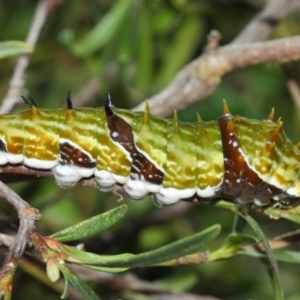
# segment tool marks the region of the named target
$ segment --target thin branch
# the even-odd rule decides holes
[[[6,199],[17,211],[20,222],[19,228],[18,232],[0,269],[0,295],[4,295],[11,292],[12,288],[12,278],[15,272],[17,265],[23,254],[26,245],[28,241],[28,237],[30,232],[34,229],[35,225],[35,221],[40,218],[39,212],[18,196],[15,192],[8,188],[5,184],[0,181],[0,197]]]
[[[230,45],[222,47],[216,50],[210,51],[209,53],[202,55],[197,66],[198,70],[194,69],[193,71],[198,73],[199,79],[213,85],[218,83],[221,81],[221,77],[232,70],[252,65],[275,62],[276,63],[287,63],[285,62],[296,60],[300,58],[300,36],[294,36],[296,37],[284,38],[266,42],[259,42],[251,44],[241,45]]]
[[[279,21],[283,19],[288,15],[293,12],[300,9],[300,0],[268,0],[266,5],[262,11],[256,16],[252,20],[237,37],[233,40],[231,44],[244,44],[254,42],[263,41],[267,39],[272,33],[274,28],[278,23]]]
[[[276,62],[280,63],[298,59],[300,55],[299,37],[275,40],[270,42],[260,42],[252,44],[244,44],[267,39],[271,33],[274,26],[266,21],[275,20],[279,21],[290,13],[300,8],[300,0],[269,0],[265,8],[261,14],[255,17],[233,42],[227,46],[217,49],[209,47],[211,40],[208,40],[207,52],[202,55],[182,69],[168,86],[149,100],[152,114],[164,116],[171,115],[175,109],[181,109],[197,101],[202,100],[213,92],[218,85],[222,76],[234,69],[250,65],[271,62]],[[145,106],[145,101],[133,109],[135,110],[143,110]],[[262,31],[262,26],[266,26],[269,28]]]
[[[9,248],[12,244],[15,238],[15,236],[13,236],[5,234],[0,233],[0,245],[3,245]]]
[[[281,63],[298,59],[300,58],[300,36],[295,37],[280,39],[272,41],[255,43],[244,45],[230,45],[222,47],[204,54],[186,66],[164,90],[153,97],[149,101],[151,108],[151,113],[155,115],[162,115],[164,116],[172,114],[175,109],[181,109],[197,101],[210,95],[220,82],[222,77],[227,73],[235,69],[251,65],[274,62]],[[146,103],[142,103],[133,109],[136,110],[143,110]]]
[[[24,90],[25,80],[25,73],[29,64],[32,54],[25,54],[27,55],[22,55],[18,58],[14,72],[11,80],[9,89],[4,99],[0,108],[0,114],[8,113],[12,111],[14,107],[22,102],[20,96],[22,94],[27,94]],[[59,2],[59,0],[40,0],[38,4],[29,30],[28,35],[25,41],[34,48],[39,37],[41,33],[42,28],[46,20],[49,13]]]

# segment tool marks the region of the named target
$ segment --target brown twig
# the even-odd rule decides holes
[[[18,262],[22,256],[27,242],[29,234],[34,228],[35,221],[39,219],[40,215],[38,211],[32,207],[4,184],[0,180],[0,197],[6,199],[17,210],[19,219],[20,220],[19,229],[17,234],[1,267],[0,272],[0,296],[11,292],[12,288],[12,278],[17,266]]]
[[[271,33],[275,23],[279,21],[293,11],[300,8],[300,4],[299,0],[269,0],[265,8],[260,15],[254,18],[235,40],[230,44],[215,50],[209,47],[210,40],[208,40],[208,51],[186,66],[179,72],[168,86],[149,100],[152,114],[164,116],[171,115],[175,109],[181,109],[195,102],[203,99],[212,93],[218,85],[223,76],[234,69],[244,67],[250,65],[271,62],[276,62],[280,63],[298,59],[300,56],[300,37],[275,40],[270,42],[264,42],[252,43],[267,39]],[[133,109],[139,111],[143,110],[145,106],[145,101]],[[292,42],[296,42],[295,46]]]
[[[251,21],[237,37],[233,40],[231,44],[244,44],[266,40],[272,33],[275,26],[283,19],[292,12],[300,9],[300,0],[268,0],[264,8],[258,15],[254,17]]]
[[[297,36],[289,38],[284,38],[266,42],[261,42],[243,45],[230,45],[222,47],[214,51],[209,52],[208,54],[204,54],[198,62],[198,75],[199,79],[213,85],[220,82],[222,76],[234,69],[252,65],[274,62],[279,63],[287,63],[285,62],[296,60],[300,58],[300,36]]]
[[[0,114],[11,112],[15,106],[21,103],[22,101],[20,97],[21,94],[26,94],[26,91],[24,91],[25,79],[25,73],[29,64],[32,54],[25,54],[27,55],[22,55],[18,58],[14,72],[11,80],[9,89],[4,99],[0,108]],[[42,28],[46,20],[49,13],[60,2],[57,0],[40,0],[38,4],[29,30],[28,35],[25,41],[34,48],[39,37],[41,33]]]
[[[155,115],[170,115],[176,109],[181,109],[195,102],[200,99],[203,99],[213,92],[225,74],[235,69],[257,64],[274,62],[281,63],[298,59],[300,58],[300,36],[295,37],[280,39],[272,41],[255,43],[244,45],[230,45],[222,47],[204,54],[186,66],[165,89],[150,99],[149,102],[151,109],[151,113]],[[144,101],[133,110],[143,110],[145,105]]]

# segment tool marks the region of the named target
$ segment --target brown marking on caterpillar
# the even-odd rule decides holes
[[[256,197],[261,203],[268,204],[271,198],[283,191],[270,184],[263,181],[248,165],[240,151],[241,147],[240,146],[238,134],[231,120],[231,115],[225,114],[218,119],[221,134],[224,158],[224,180],[222,186],[222,195],[233,199],[236,204],[240,206],[246,206],[252,203]]]
[[[96,166],[96,162],[94,161],[86,154],[79,149],[67,142],[62,142],[64,143],[60,143],[59,149],[60,153],[60,164],[63,165],[74,165],[85,168],[95,168]]]
[[[113,114],[112,116],[107,116],[107,124],[112,140],[120,144],[130,155],[132,159],[131,174],[136,174],[138,178],[144,179],[146,181],[153,184],[161,185],[163,181],[163,177],[164,175],[152,162],[147,159],[145,155],[139,152],[135,145],[134,141],[134,137],[133,133],[132,128],[128,123],[117,115]],[[131,179],[135,179],[133,175]]]

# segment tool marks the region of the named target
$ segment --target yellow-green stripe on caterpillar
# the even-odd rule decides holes
[[[74,108],[68,93],[67,108],[55,110],[38,109],[33,101],[24,100],[29,109],[14,114],[0,115],[0,165],[15,165],[22,164],[30,168],[52,171],[59,186],[67,188],[71,187],[83,178],[95,177],[100,189],[108,191],[113,189],[116,184],[122,185],[131,199],[141,199],[151,193],[155,203],[159,205],[168,205],[183,200],[197,199],[201,202],[223,197],[231,200],[239,207],[272,205],[285,206],[298,205],[300,197],[300,151],[286,136],[282,129],[282,121],[273,122],[273,111],[268,119],[261,121],[232,116],[225,102],[223,115],[216,121],[204,122],[200,119],[194,123],[179,122],[176,113],[174,118],[169,120],[151,115],[147,105],[144,112],[134,112],[113,107],[109,93],[103,108]]]

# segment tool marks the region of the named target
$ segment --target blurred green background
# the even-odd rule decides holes
[[[120,0],[116,1],[103,0],[63,1],[49,15],[26,75],[26,87],[40,108],[59,108],[65,106],[65,97],[69,89],[75,97],[91,88],[91,81],[98,92],[84,105],[94,107],[101,106],[109,86],[115,106],[129,109],[160,91],[183,66],[201,54],[207,35],[211,29],[218,29],[223,35],[222,44],[228,44],[262,8],[262,1],[180,0]],[[281,116],[288,136],[296,143],[300,140],[300,118],[286,87],[286,78],[279,64],[268,64],[237,70],[227,75],[213,94],[204,101],[195,104],[179,112],[179,119],[187,121],[196,121],[195,111],[199,112],[205,121],[216,119],[222,113],[222,99],[226,99],[232,112],[250,118],[262,119],[267,117],[272,107],[276,109],[276,117]],[[193,206],[190,210],[170,216],[166,211],[166,218],[156,224],[150,220],[163,212],[152,205],[151,198],[132,203],[124,196],[129,205],[128,214],[113,229],[98,237],[85,241],[87,250],[108,254],[128,252],[139,253],[192,234],[218,222],[223,228],[221,238],[210,246],[212,250],[220,246],[232,227],[233,213],[211,206]],[[197,295],[209,295],[222,299],[272,299],[272,285],[266,268],[258,259],[242,257],[205,265],[168,268],[150,268],[134,270],[142,279],[161,284],[177,291],[193,293]],[[46,235],[117,206],[118,196],[78,186],[69,190],[60,190],[52,179],[40,179],[32,182],[11,185],[17,192],[32,205],[40,209],[43,218],[37,223],[40,232]],[[25,40],[37,2],[28,0],[18,1],[0,1],[0,40]],[[33,263],[24,270],[18,270],[14,283],[14,299],[58,299],[59,295],[29,274],[36,267]],[[289,299],[300,299],[299,278],[299,265],[280,264],[280,272],[286,294]],[[275,221],[252,212],[269,238],[299,228],[296,224],[283,220]],[[116,290],[108,286],[90,283],[94,290],[105,299],[149,299],[144,295]],[[277,38],[300,34],[299,13],[290,16],[278,25],[272,37]],[[4,99],[15,64],[16,58],[0,60],[0,98]],[[16,230],[17,218],[12,208],[2,201],[0,205],[1,231],[10,232]],[[289,66],[298,82],[300,78],[300,62],[294,62]],[[2,256],[7,251],[3,247]]]

